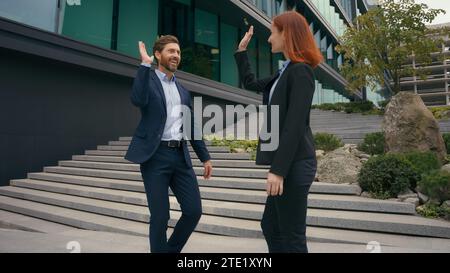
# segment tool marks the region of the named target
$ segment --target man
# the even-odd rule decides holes
[[[197,180],[193,168],[187,144],[183,135],[183,116],[180,109],[184,106],[189,107],[192,115],[191,97],[189,92],[178,83],[174,74],[180,64],[181,56],[179,43],[176,37],[169,35],[158,38],[154,45],[153,53],[157,61],[158,69],[152,69],[153,58],[148,55],[144,44],[139,41],[139,48],[142,62],[134,81],[131,96],[131,100],[134,105],[140,108],[142,118],[135,132],[128,150],[125,159],[139,164],[146,192],[150,214],[150,228],[149,235],[151,252],[156,253],[160,252],[179,253],[194,230],[202,214],[201,200]],[[175,227],[169,241],[166,236],[170,209],[168,191],[170,187],[181,207],[182,215]],[[209,154],[203,140],[196,140],[190,137],[190,142],[196,154],[204,165],[204,178],[209,179],[212,173],[212,166]],[[191,121],[191,132],[194,132],[194,123]]]

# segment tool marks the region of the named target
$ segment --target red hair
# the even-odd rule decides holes
[[[273,22],[274,26],[281,32],[283,32],[285,40],[285,48],[290,60],[295,63],[299,62],[303,62],[315,67],[323,61],[323,57],[315,41],[312,33],[310,30],[309,25],[304,16],[294,11],[289,11],[274,17]]]

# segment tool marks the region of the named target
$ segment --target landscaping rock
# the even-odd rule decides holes
[[[362,153],[361,154],[360,153],[358,157],[362,159],[370,159],[370,155]]]
[[[366,192],[362,192],[360,196],[362,197],[369,198],[373,198],[371,194],[370,193],[365,191]]]
[[[409,189],[406,190],[406,191],[399,194],[398,195],[397,197],[401,200],[404,201],[405,199],[412,198],[418,198],[418,195]]]
[[[233,153],[244,153],[247,151],[243,148],[232,148],[231,151]]]
[[[431,151],[435,153],[440,161],[443,162],[446,156],[446,149],[444,141],[439,128],[439,124],[436,120],[431,112],[424,104],[420,96],[409,92],[400,92],[392,98],[386,109],[382,126],[385,133],[385,145],[387,152],[407,152],[416,150],[421,151]]]
[[[316,158],[317,158],[321,157],[325,155],[325,152],[322,150],[316,150]]]
[[[430,198],[426,195],[419,192],[417,194],[421,204],[425,204],[429,199]]]
[[[447,165],[442,166],[441,170],[445,171],[450,173],[450,164],[445,164]]]
[[[335,183],[339,184],[346,183],[353,184],[357,183],[358,174],[361,168],[362,164],[359,158],[354,155],[350,152],[351,147],[349,146],[345,147],[345,146],[328,153],[322,157],[318,159],[318,167],[317,176],[319,181],[324,182]]]
[[[415,197],[416,198],[408,198],[403,201],[403,202],[408,203],[414,204],[416,208],[418,205],[419,207],[420,202],[419,198]]]

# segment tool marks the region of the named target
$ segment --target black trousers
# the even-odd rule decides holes
[[[287,176],[284,181],[284,188],[282,196],[269,196],[267,199],[261,223],[262,230],[270,253],[308,253],[306,238],[306,223],[308,194],[311,185],[314,180],[317,168],[317,162],[315,158],[294,162]]]
[[[172,148],[161,145],[151,159],[144,163],[140,166],[146,192],[150,216],[149,237],[151,253],[180,253],[200,219],[202,214],[202,207],[199,189],[195,173],[192,167],[188,167],[185,160],[183,150],[178,148]],[[180,205],[182,214],[175,227],[171,237],[167,239],[168,222],[170,218],[169,212],[170,208],[169,197],[169,187],[171,189]]]

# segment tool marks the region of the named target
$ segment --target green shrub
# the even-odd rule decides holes
[[[358,176],[358,181],[362,189],[369,192],[377,198],[381,198],[383,199],[396,197],[399,193],[403,192],[409,188],[413,188],[412,185],[416,185],[420,177],[414,168],[411,163],[398,154],[386,154],[370,158],[366,163],[364,163]]]
[[[434,170],[429,173],[422,176],[422,179],[418,182],[419,191],[429,196],[430,198],[438,200],[442,202],[450,199],[450,173],[444,171],[438,170]]]
[[[428,108],[433,114],[436,119],[447,119],[449,116],[448,112],[450,111],[450,106],[443,106],[439,107],[430,107]]]
[[[417,212],[421,215],[425,217],[432,218],[442,218],[449,219],[450,215],[450,208],[444,208],[432,203],[429,203],[417,208]]]
[[[436,154],[432,152],[428,152],[412,151],[414,152],[403,153],[402,155],[406,160],[410,162],[416,171],[421,175],[426,174],[433,170],[441,169],[441,165],[438,159]]]
[[[231,151],[235,148],[239,148],[243,149],[247,152],[249,152],[251,156],[251,160],[255,160],[256,158],[256,152],[257,148],[258,140],[235,140],[232,138],[224,138],[226,139],[216,137],[216,136],[211,135],[209,136],[205,136],[205,140],[207,140],[211,141],[211,145],[214,146],[224,146],[229,147]]]
[[[341,140],[341,139],[332,134],[324,133],[317,133],[315,134],[314,135],[314,140],[316,149],[327,151],[331,151],[343,146],[345,146],[344,145]]]
[[[450,154],[450,133],[446,133],[442,134],[446,147],[447,153],[448,154]]]
[[[370,133],[365,135],[363,142],[362,142],[358,145],[358,149],[366,153],[371,155],[375,155],[384,154],[385,146],[385,139],[384,132],[378,132],[374,133]]]
[[[345,110],[348,113],[361,113],[370,111],[375,108],[373,102],[371,101],[365,101],[361,102],[351,102],[346,105]]]

